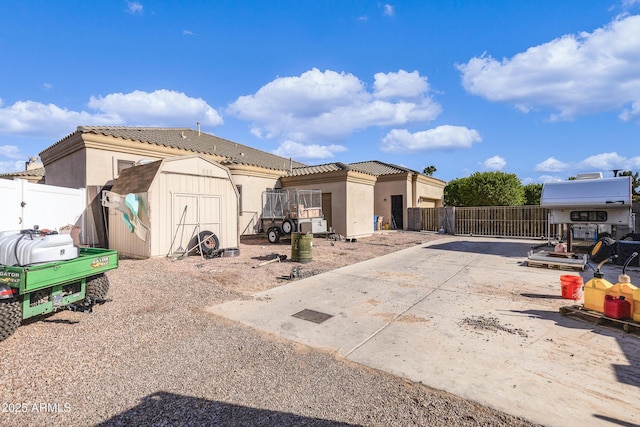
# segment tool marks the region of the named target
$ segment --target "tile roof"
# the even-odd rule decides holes
[[[223,164],[239,164],[255,166],[278,170],[287,170],[291,167],[305,166],[305,164],[282,157],[209,134],[188,128],[129,127],[125,126],[78,126],[77,131],[61,140],[59,143],[77,133],[89,133],[114,137],[185,150],[198,153],[217,155],[224,157]]]
[[[366,173],[371,175],[371,173],[367,171],[360,168],[349,165],[339,162],[325,164],[312,166],[294,167],[288,175],[291,176],[300,176],[313,174],[324,173],[343,170],[352,170],[357,171],[362,173]]]
[[[400,166],[375,160],[371,161],[358,162],[349,164],[351,166],[367,172],[376,176],[396,174],[403,173],[407,173],[420,174],[420,172],[413,170]]]
[[[39,168],[35,168],[33,169],[16,172],[8,173],[4,173],[0,174],[0,177],[8,176],[9,177],[16,177],[25,176],[36,177],[41,176],[39,177],[45,176],[45,170],[44,166]]]

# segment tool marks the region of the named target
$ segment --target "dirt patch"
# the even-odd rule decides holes
[[[529,335],[525,331],[519,328],[511,328],[510,325],[502,325],[496,317],[488,316],[486,317],[481,315],[479,316],[473,316],[465,318],[459,322],[459,326],[467,326],[477,330],[482,330],[494,332],[505,332],[521,336],[526,338]]]
[[[292,280],[297,280],[384,255],[444,237],[433,233],[394,231],[383,231],[368,237],[359,238],[355,241],[338,241],[322,237],[314,237],[312,244],[311,261],[303,263],[291,261],[291,242],[284,238],[277,244],[270,244],[264,236],[254,236],[242,238],[237,256],[203,259],[199,256],[191,256],[176,260],[169,258],[162,258],[144,261],[158,264],[157,268],[165,269],[196,278],[199,280],[220,285],[227,289],[247,295],[270,289]]]

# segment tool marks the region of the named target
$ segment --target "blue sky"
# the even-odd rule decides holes
[[[480,171],[502,171],[515,174],[525,183],[565,179],[578,173],[598,171],[609,177],[612,169],[640,171],[640,0],[394,1],[155,1],[3,0],[0,4],[0,172],[22,171],[26,160],[84,125],[151,126],[198,128],[221,137],[309,164],[379,160],[419,170],[434,164],[435,176],[446,181]]]

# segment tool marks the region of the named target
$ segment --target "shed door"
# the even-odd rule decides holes
[[[186,250],[190,240],[202,231],[210,231],[216,234],[219,240],[222,239],[221,233],[222,229],[221,225],[222,219],[221,200],[221,196],[176,194],[173,199],[172,214],[172,226],[174,238],[173,251],[180,246]]]

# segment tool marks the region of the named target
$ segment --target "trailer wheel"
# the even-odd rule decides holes
[[[87,278],[86,287],[86,298],[102,299],[106,298],[109,288],[109,281],[107,276],[103,273],[98,275]]]
[[[273,227],[268,230],[267,234],[268,240],[270,243],[275,244],[279,242],[280,238],[280,234],[277,228]]]
[[[289,235],[292,231],[293,229],[293,225],[291,220],[287,219],[285,219],[282,224],[281,226],[282,230],[285,235]]]
[[[7,299],[0,300],[0,341],[2,341],[14,333],[20,325],[22,320],[21,305],[17,298],[13,298]]]

